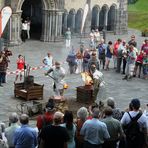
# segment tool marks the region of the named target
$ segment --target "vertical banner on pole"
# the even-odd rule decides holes
[[[5,28],[7,23],[8,23],[8,21],[10,18],[12,14],[12,9],[8,6],[7,6],[3,8],[2,9],[0,13],[0,37],[1,37]]]
[[[82,20],[81,30],[81,34],[82,34],[85,23],[86,19],[89,9],[88,3],[86,3],[85,6]]]

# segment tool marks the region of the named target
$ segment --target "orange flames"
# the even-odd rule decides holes
[[[85,86],[92,85],[93,83],[93,81],[91,77],[88,72],[83,72],[82,74],[81,72],[82,79],[85,83]]]

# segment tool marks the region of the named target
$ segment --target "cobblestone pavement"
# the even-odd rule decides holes
[[[136,78],[131,81],[123,81],[122,79],[123,75],[115,73],[114,69],[112,69],[112,62],[110,71],[101,71],[104,73],[104,77],[106,82],[107,94],[107,96],[111,96],[115,98],[117,107],[123,109],[127,107],[130,100],[130,99],[135,98],[135,97],[140,98],[142,106],[145,106],[146,103],[148,103],[148,81],[142,79]],[[11,58],[10,69],[11,71],[16,70],[16,61],[18,54],[20,54],[24,55],[27,62],[28,63],[29,63],[31,67],[35,67],[41,65],[42,65],[42,60],[48,51],[50,51],[55,59],[59,61],[64,62],[66,58],[68,52],[65,48],[65,46],[64,42],[52,43],[46,43],[34,40],[29,40],[19,46],[9,48],[13,51],[13,55]],[[7,82],[8,83],[4,84],[4,87],[0,87],[0,121],[3,121],[8,120],[8,116],[10,112],[15,111],[17,111],[16,106],[18,104],[25,101],[17,98],[14,98],[14,85],[15,75],[8,75],[7,78]],[[33,75],[35,79],[35,82],[40,84],[44,84],[44,100],[46,101],[52,94],[52,80],[49,78],[44,76],[44,69],[40,69],[35,71],[31,71],[31,75]],[[66,80],[69,85],[69,89],[65,91],[65,95],[68,99],[73,98],[73,102],[76,103],[76,87],[79,86],[83,85],[83,83],[79,74],[72,74],[74,75],[67,74],[66,79]],[[128,34],[126,35],[114,36],[116,35],[107,35],[107,41],[111,40],[114,41],[119,37],[124,39],[128,41],[130,38],[131,34],[136,34],[136,37],[138,42],[138,46],[139,48],[144,39],[141,35],[140,32],[133,30],[129,30]],[[79,43],[80,39],[78,38],[73,38],[72,43],[75,47],[79,47]],[[87,47],[87,43],[88,39],[83,40],[84,41]],[[65,63],[63,65],[67,70],[67,64]]]

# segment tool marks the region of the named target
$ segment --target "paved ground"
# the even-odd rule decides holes
[[[132,81],[128,82],[122,80],[122,75],[114,72],[114,69],[111,69],[109,72],[103,71],[107,89],[107,96],[111,96],[115,98],[118,107],[123,109],[127,107],[129,102],[131,98],[136,98],[134,97],[140,98],[142,106],[145,106],[146,103],[148,103],[148,81],[146,80],[136,78]],[[65,44],[63,43],[45,43],[38,41],[32,40],[27,41],[27,42],[22,44],[21,46],[11,47],[12,53],[13,51],[13,55],[11,58],[10,69],[11,71],[16,70],[16,61],[18,54],[20,54],[24,55],[27,62],[28,63],[29,63],[31,67],[35,67],[41,65],[42,65],[42,60],[45,55],[49,51],[52,53],[54,58],[59,61],[64,62],[68,52],[65,48]],[[16,106],[19,103],[24,101],[17,98],[14,98],[14,92],[13,94],[14,86],[15,75],[8,75],[7,81],[7,85],[6,83],[3,88],[0,88],[0,121],[3,121],[8,119],[8,117],[9,113],[13,111],[17,111]],[[69,84],[69,89],[66,91],[65,95],[69,98],[73,98],[73,99],[72,103],[76,106],[72,109],[75,109],[75,111],[78,106],[81,106],[76,103],[76,86],[81,86],[83,83],[79,74],[75,75],[71,75],[67,74],[66,79],[67,83]],[[35,82],[40,84],[44,84],[44,100],[47,100],[52,94],[52,81],[48,78],[44,76],[44,71],[45,70],[41,69],[39,70],[30,72],[32,76],[33,74],[35,78]],[[134,30],[130,30],[127,35],[119,36],[111,35],[107,35],[107,41],[111,40],[114,41],[119,37],[123,38],[124,39],[129,40],[131,34],[136,34],[137,39],[139,48],[144,39],[139,32]],[[80,39],[78,38],[74,38],[72,42],[74,43],[72,43],[75,47],[79,47],[79,43]],[[67,70],[67,64],[63,64],[63,65]],[[87,39],[84,40],[87,46]]]

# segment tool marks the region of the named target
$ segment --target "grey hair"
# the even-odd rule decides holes
[[[19,118],[17,113],[14,112],[10,114],[9,118],[9,122],[12,123],[17,123]]]
[[[115,108],[115,101],[113,97],[108,97],[107,101],[107,105],[111,107],[112,109]]]
[[[29,116],[26,114],[22,114],[20,117],[20,123],[24,125],[29,123]]]
[[[77,117],[84,121],[85,121],[88,116],[88,111],[86,107],[81,107],[77,112]]]

